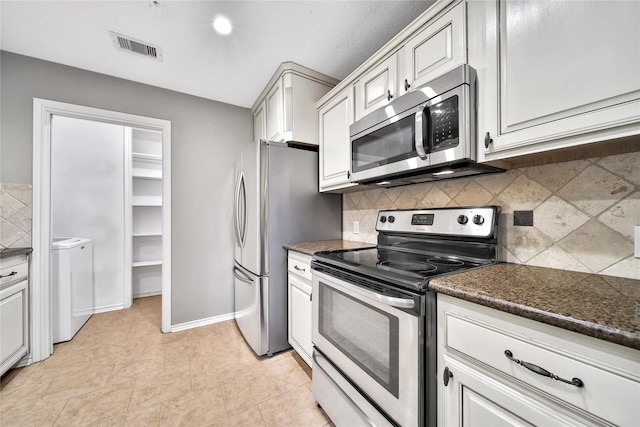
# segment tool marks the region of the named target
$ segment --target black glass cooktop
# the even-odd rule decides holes
[[[429,279],[434,277],[481,266],[491,262],[463,259],[453,256],[440,256],[412,253],[376,248],[363,249],[347,250],[317,253],[314,258],[320,262],[336,266],[363,277],[369,276],[387,281],[402,287],[407,287],[419,290],[425,290]]]

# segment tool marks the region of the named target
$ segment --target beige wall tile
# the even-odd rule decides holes
[[[624,154],[605,157],[597,160],[595,163],[602,167],[624,179],[633,183],[636,185],[640,185],[640,164],[637,153],[632,153],[628,154]]]
[[[599,216],[598,219],[600,222],[617,231],[628,239],[633,241],[634,231],[634,226],[640,225],[640,192],[637,191],[620,201]]]
[[[502,207],[500,222],[501,261],[552,266],[564,269],[582,271],[588,266],[591,271],[636,279],[640,273],[640,259],[630,257],[628,250],[633,238],[633,227],[640,224],[639,184],[640,180],[640,151],[621,155],[516,169],[507,172],[385,189],[366,190],[343,195],[353,202],[343,218],[343,239],[375,243],[377,236],[375,228],[378,210],[373,208],[372,200],[383,209],[425,208],[482,204],[496,204]],[[513,210],[534,210],[534,227],[513,226]],[[595,244],[589,239],[580,239],[580,233],[571,235],[591,221],[604,227],[592,226],[588,227],[603,244]],[[360,235],[352,234],[354,220],[360,221]],[[590,263],[591,257],[601,262]],[[380,201],[388,199],[389,206]],[[387,191],[388,198],[380,196]],[[487,194],[493,197],[487,201]]]
[[[597,272],[609,267],[624,258],[632,254],[633,250],[632,244],[620,234],[616,232],[595,220],[591,220],[558,243],[559,245],[592,271]]]
[[[598,166],[592,165],[583,171],[558,192],[559,196],[578,207],[581,210],[590,215],[595,216],[601,213],[634,190],[634,185],[622,179]]]
[[[555,241],[558,241],[578,228],[589,220],[589,216],[583,213],[568,203],[556,196],[552,196],[534,210],[534,226]]]

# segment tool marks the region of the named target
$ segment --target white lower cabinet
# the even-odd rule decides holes
[[[1,260],[0,267],[0,376],[21,360],[29,351],[29,302],[28,259],[26,255],[20,255]]]
[[[640,351],[607,342],[446,296],[438,295],[438,424],[443,426],[510,425],[534,425],[555,426],[578,425],[636,425],[640,419]]]
[[[312,323],[312,305],[311,301],[312,289],[310,264],[312,258],[308,255],[290,251],[288,259],[288,342],[308,365],[312,366],[312,343],[311,339]]]

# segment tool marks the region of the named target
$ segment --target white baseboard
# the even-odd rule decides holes
[[[156,291],[142,292],[137,294],[133,294],[132,298],[134,299],[138,298],[142,298],[146,297],[162,295],[162,290],[158,290]]]
[[[93,314],[105,312],[118,310],[125,309],[124,304],[116,304],[112,305],[107,305],[99,307],[94,307]]]
[[[198,327],[212,324],[234,319],[234,312],[226,314],[212,317],[189,322],[187,322],[171,326],[171,332],[177,332]]]

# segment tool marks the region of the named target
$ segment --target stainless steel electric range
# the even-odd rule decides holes
[[[436,295],[427,288],[431,278],[496,263],[498,259],[498,219],[501,209],[496,206],[480,206],[431,209],[380,211],[377,219],[378,243],[376,248],[321,252],[314,255],[312,263],[313,281],[313,328],[312,339],[314,344],[313,397],[337,426],[377,425],[436,426]]]

